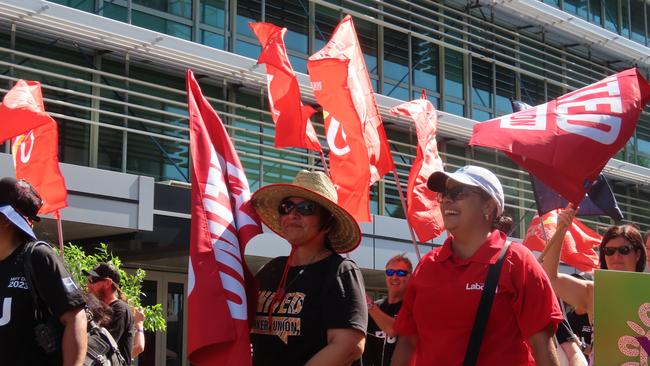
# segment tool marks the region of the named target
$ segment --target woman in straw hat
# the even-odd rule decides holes
[[[349,365],[361,356],[364,347],[367,318],[367,312],[362,274],[354,262],[337,254],[350,252],[359,245],[361,238],[360,228],[351,215],[337,205],[337,193],[329,178],[321,172],[299,171],[292,184],[272,184],[259,189],[252,197],[253,206],[264,223],[291,244],[290,256],[275,258],[263,267],[256,276],[259,286],[259,295],[256,317],[252,331],[253,365]]]

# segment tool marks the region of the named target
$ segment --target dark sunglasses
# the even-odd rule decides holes
[[[408,271],[404,270],[400,270],[386,269],[385,272],[387,277],[393,277],[391,276],[396,275],[399,277],[404,277],[408,275],[409,273]]]
[[[295,203],[285,198],[280,204],[278,210],[280,215],[287,215],[291,213],[295,208],[299,215],[306,216],[314,215],[317,210],[317,203],[310,201],[303,201]]]
[[[479,193],[479,191],[475,188],[463,185],[461,185],[454,187],[449,189],[449,188],[442,192],[438,192],[437,197],[438,202],[442,202],[446,197],[452,201],[462,200],[468,196],[472,193]]]
[[[627,255],[631,253],[631,252],[635,250],[635,248],[629,245],[623,245],[625,246],[613,247],[603,247],[603,252],[606,256],[610,256],[614,255],[617,251],[622,255]]]

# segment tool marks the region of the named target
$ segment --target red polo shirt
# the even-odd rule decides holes
[[[496,229],[471,258],[465,259],[456,258],[451,249],[451,238],[447,239],[442,247],[433,250],[422,258],[411,279],[405,294],[402,307],[394,326],[399,335],[418,336],[416,352],[417,360],[416,365],[436,365],[453,366],[462,364],[489,264],[495,263],[506,240],[506,235]],[[555,329],[563,317],[549,280],[534,256],[528,249],[517,243],[512,243],[506,254],[498,283],[497,292],[485,332],[477,365],[482,366],[536,365],[526,340],[552,322]]]

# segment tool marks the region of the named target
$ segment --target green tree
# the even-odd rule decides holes
[[[80,247],[69,243],[64,248],[64,259],[69,270],[78,284],[84,288],[87,286],[87,279],[82,270],[90,270],[100,263],[109,263],[115,266],[118,270],[120,274],[120,288],[126,298],[128,303],[132,306],[143,308],[146,318],[144,322],[144,328],[149,331],[166,331],[166,322],[162,312],[162,308],[161,304],[142,307],[140,299],[142,294],[141,287],[146,274],[144,270],[138,268],[133,275],[127,273],[121,268],[122,264],[121,260],[110,252],[106,244],[102,243],[96,249],[94,254],[88,254]]]

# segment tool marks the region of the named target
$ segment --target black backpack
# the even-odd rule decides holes
[[[62,364],[61,343],[63,327],[53,315],[51,310],[39,295],[41,292],[38,282],[34,282],[35,276],[31,258],[34,248],[39,245],[46,245],[51,248],[49,244],[43,241],[34,241],[26,244],[23,253],[23,261],[25,276],[33,301],[36,311],[35,317],[39,324],[35,327],[36,339],[39,344],[50,357],[54,365]],[[121,354],[115,341],[109,332],[104,328],[97,325],[92,319],[92,314],[86,309],[88,320],[88,347],[83,366],[126,366],[127,362]]]

